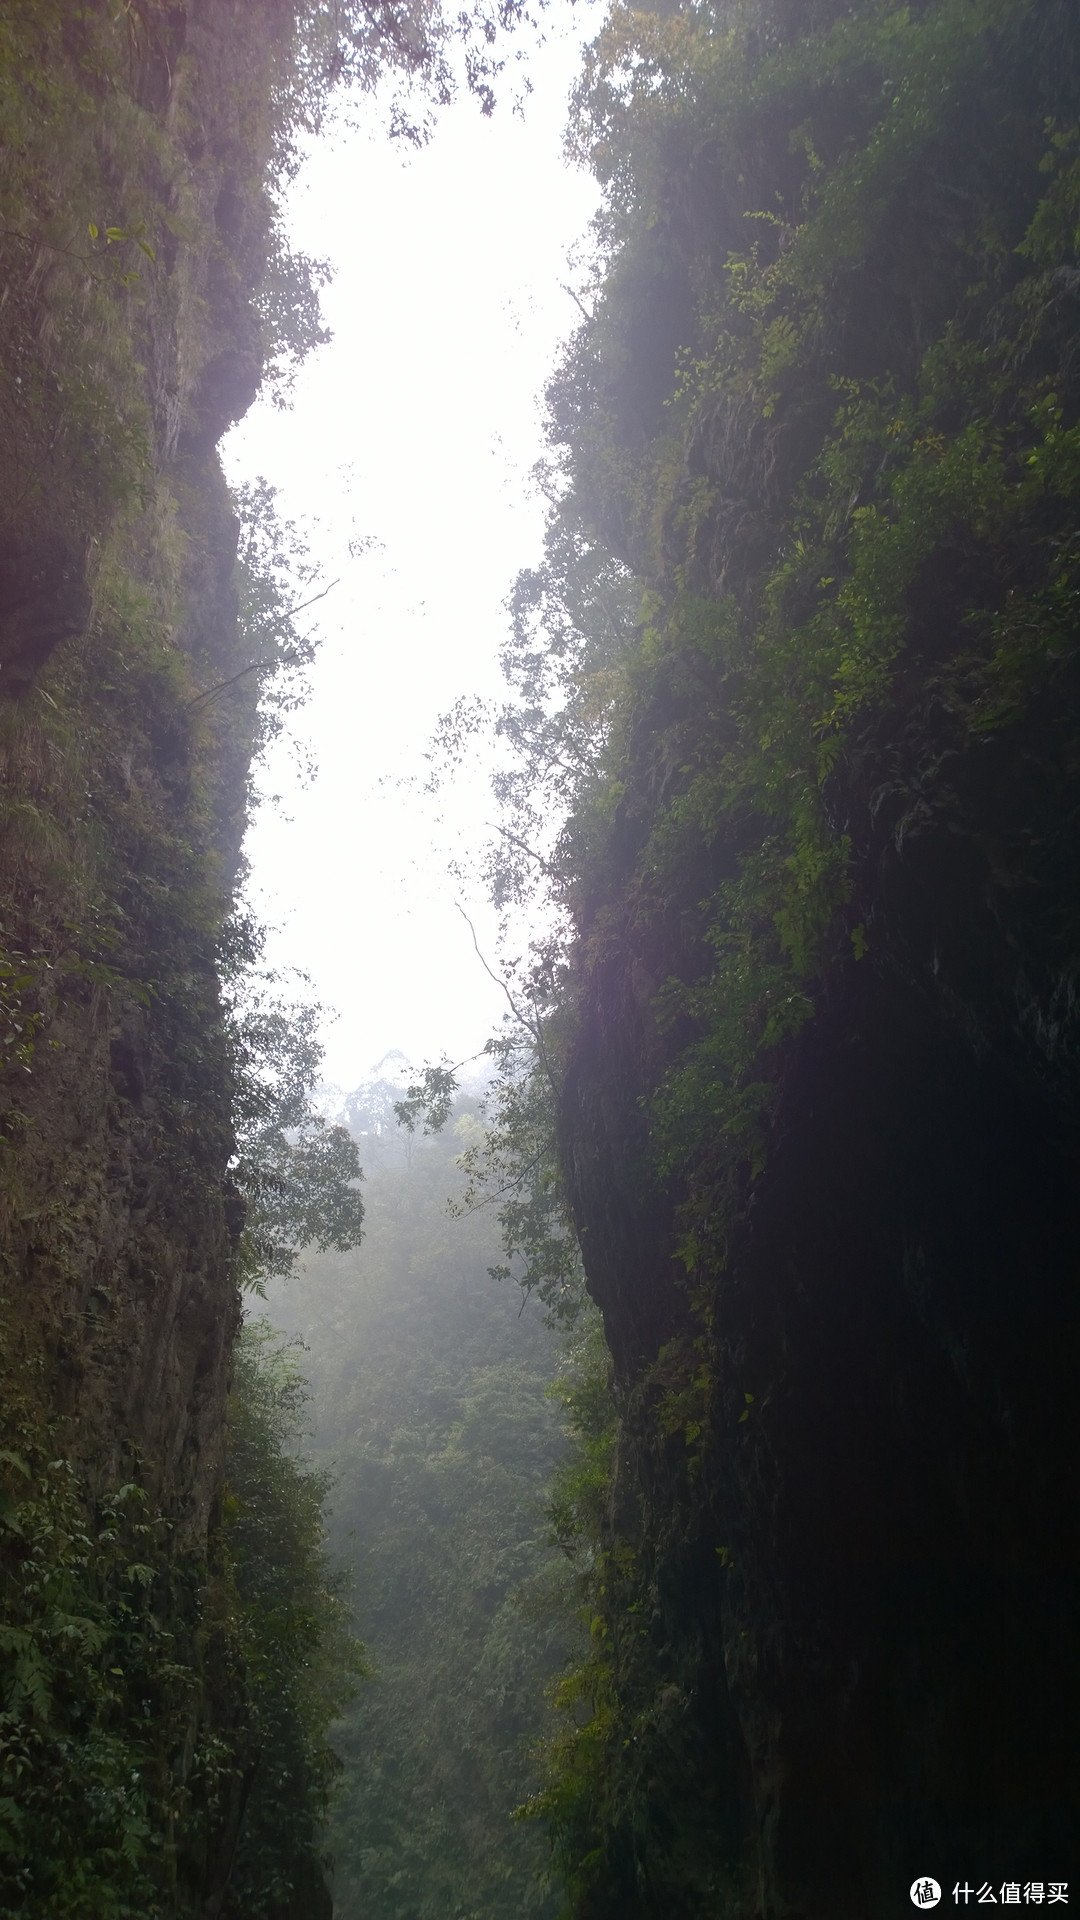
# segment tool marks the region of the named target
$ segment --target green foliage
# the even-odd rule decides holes
[[[823,1023],[859,1002],[868,974],[916,965],[898,946],[885,882],[912,845],[976,840],[989,766],[1045,770],[1041,823],[1021,846],[1004,816],[979,844],[981,908],[1010,929],[1026,902],[1070,894],[1069,782],[1075,772],[1078,190],[1076,17],[1053,0],[933,0],[920,7],[751,3],[611,11],[584,63],[570,137],[605,189],[584,320],[548,390],[552,510],[544,564],[521,577],[506,662],[514,696],[496,725],[518,759],[498,780],[505,813],[488,865],[497,901],[536,900],[552,926],[541,953],[552,1112],[562,1111],[564,1171],[591,1226],[634,1196],[591,1191],[592,1164],[631,1179],[621,1153],[639,1118],[648,1143],[634,1162],[685,1276],[654,1352],[626,1357],[622,1514],[639,1486],[672,1488],[675,1515],[648,1514],[635,1568],[601,1495],[593,1514],[596,1637],[547,1793],[539,1801],[567,1877],[573,1914],[742,1912],[737,1870],[688,1826],[671,1755],[679,1751],[687,1807],[694,1760],[663,1700],[692,1723],[671,1608],[706,1500],[756,1433],[758,1404],[724,1333],[724,1278]],[[626,1342],[634,1338],[617,1279],[598,1248],[591,1264]],[[736,1564],[727,1545],[711,1549],[709,1581]],[[452,759],[469,714],[444,737]],[[938,947],[916,962],[938,976]]]
[[[556,1543],[570,1558],[581,1557],[587,1564],[598,1548],[608,1519],[616,1440],[615,1409],[611,1391],[610,1362],[599,1317],[593,1313],[569,1343],[563,1366],[548,1391],[561,1407],[572,1444],[557,1471],[549,1504],[550,1518]]]
[[[485,1108],[486,1133],[470,1142],[459,1160],[467,1182],[459,1205],[466,1210],[495,1200],[504,1258],[490,1270],[495,1279],[514,1279],[526,1300],[534,1290],[552,1322],[572,1328],[582,1310],[584,1298],[580,1257],[559,1168],[555,1134],[553,1050],[558,1042],[553,1023],[537,1011],[530,1029],[515,1028],[489,1046],[497,1062],[497,1074]]]
[[[502,669],[514,695],[496,715],[495,735],[506,742],[513,757],[492,782],[505,826],[489,858],[488,881],[495,904],[502,907],[529,899],[539,884],[573,884],[569,848],[558,841],[558,828],[571,806],[577,811],[593,797],[601,804],[625,656],[636,622],[638,594],[630,570],[596,543],[571,539],[562,523],[553,522],[545,564],[519,576],[511,602],[511,633],[502,653]]]
[[[228,684],[235,685],[239,678],[253,675],[258,689],[260,729],[256,752],[262,753],[271,740],[279,737],[286,720],[306,699],[305,671],[314,660],[318,641],[297,624],[299,615],[322,600],[332,587],[321,584],[321,570],[311,557],[305,537],[294,522],[282,522],[276,509],[276,490],[263,480],[241,485],[231,496],[240,525],[237,555],[242,645],[250,658]],[[201,697],[205,700],[218,697],[212,688]]]
[[[243,1640],[258,1640],[259,1597],[230,1601],[204,1516],[214,1494],[214,1406],[222,1402],[230,1317],[228,1156],[232,1069],[262,1078],[237,1101],[263,1145],[263,1234],[276,1252],[327,1227],[333,1245],[356,1239],[355,1156],[346,1137],[284,1118],[269,1098],[267,1055],[224,1018],[213,957],[230,904],[251,759],[297,701],[311,644],[292,620],[300,563],[264,492],[243,503],[240,628],[229,595],[230,504],[210,444],[225,423],[205,374],[223,348],[279,377],[317,340],[317,264],[289,260],[274,232],[271,164],[294,140],[283,81],[297,22],[288,10],[10,3],[0,19],[0,562],[3,627],[0,674],[0,1258],[5,1276],[0,1551],[0,1907],[20,1920],[164,1920],[216,1901],[253,1752],[237,1736],[246,1697]],[[314,1609],[299,1639],[314,1687],[299,1705],[288,1796],[314,1812],[325,1774]],[[206,1341],[172,1451],[139,1450],[130,1430],[165,1434],[193,1347]],[[158,1336],[155,1380],[167,1410],[139,1408],[139,1381]]]
[[[1060,303],[1076,250],[1074,128],[1053,114],[1067,100],[1068,36],[1057,13],[1030,0],[944,1],[917,12],[868,6],[819,19],[797,8],[782,27],[762,7],[719,21],[708,7],[644,16],[616,7],[587,58],[575,105],[574,140],[607,188],[593,310],[550,388],[551,432],[562,475],[543,572],[522,576],[510,662],[520,693],[501,729],[519,747],[518,771],[500,777],[514,843],[530,840],[517,822],[564,811],[538,862],[514,869],[569,910],[593,960],[607,950],[606,906],[631,843],[638,924],[680,911],[698,918],[690,969],[669,977],[656,1004],[661,1026],[684,1040],[653,1098],[655,1166],[687,1188],[682,1253],[688,1270],[721,1257],[726,1229],[767,1153],[786,1049],[813,1016],[825,979],[874,946],[854,884],[847,798],[870,736],[892,705],[913,644],[912,612],[946,557],[972,586],[965,609],[943,608],[917,645],[921,671],[951,705],[960,739],[1017,724],[1068,656],[1075,399],[1066,397]],[[906,261],[914,343],[903,349],[891,302],[891,256]],[[610,580],[619,571],[622,604],[637,573],[637,610],[611,619]],[[581,756],[581,697],[598,695],[588,757]],[[711,212],[699,198],[720,163],[726,185]],[[914,219],[933,235],[932,260],[918,260]],[[726,521],[725,489],[745,499],[738,530]],[[526,609],[549,638],[522,645]],[[659,219],[681,192],[686,214]],[[1061,74],[1046,49],[1061,40]]]
[[[247,1323],[236,1344],[234,1389],[230,1405],[224,1540],[236,1599],[229,1650],[242,1675],[246,1710],[234,1764],[243,1771],[248,1790],[225,1908],[227,1915],[246,1916],[280,1911],[319,1883],[322,1865],[323,1825],[331,1780],[339,1764],[327,1741],[328,1730],[368,1671],[359,1644],[350,1632],[341,1579],[332,1573],[323,1544],[323,1505],[330,1482],[299,1458],[307,1390],[293,1346],[279,1336],[265,1319]]]
[[[591,1315],[568,1347],[564,1366],[550,1390],[563,1409],[570,1444],[555,1476],[549,1507],[553,1538],[567,1561],[573,1596],[583,1628],[583,1650],[551,1690],[559,1723],[543,1747],[544,1780],[540,1790],[516,1810],[518,1820],[542,1822],[569,1902],[563,1912],[586,1910],[596,1891],[610,1881],[609,1834],[641,1819],[639,1775],[646,1716],[633,1720],[627,1710],[642,1637],[643,1588],[637,1552],[613,1530],[612,1511],[618,1425],[611,1380],[611,1363],[598,1316]],[[606,1889],[618,1899],[618,1886]]]
[[[188,1795],[175,1763],[191,1726],[197,1682],[185,1588],[196,1573],[171,1559],[168,1527],[135,1479],[97,1495],[67,1453],[61,1422],[44,1423],[24,1396],[9,1387],[0,1462],[2,1620],[0,1640],[0,1903],[13,1920],[152,1920],[173,1910],[176,1823],[191,1811]]]
[[[208,1585],[206,1567],[177,1557],[168,1520],[154,1510],[137,1477],[99,1494],[71,1456],[63,1421],[44,1423],[25,1393],[9,1387],[0,1460],[2,1619],[0,1633],[0,1901],[13,1920],[157,1920],[176,1913],[185,1869],[200,1835],[212,1841],[238,1792],[245,1806],[224,1912],[251,1916],[321,1884],[323,1816],[334,1762],[325,1734],[365,1667],[322,1546],[325,1481],[296,1458],[306,1394],[293,1354],[258,1322],[239,1339],[231,1409],[223,1568]],[[231,1719],[221,1671],[231,1673],[229,1693],[245,1710]],[[217,1674],[210,1713],[204,1703],[207,1665]]]
[[[136,499],[147,482],[148,409],[131,349],[133,324],[146,296],[141,269],[148,264],[138,241],[153,220],[140,162],[159,165],[165,148],[156,128],[118,88],[104,120],[99,111],[111,64],[125,54],[124,32],[89,10],[69,30],[80,43],[75,59],[64,45],[65,8],[8,6],[0,31],[0,117],[5,161],[0,177],[0,238],[10,293],[0,327],[5,375],[0,396],[5,431],[2,470],[5,517],[34,510],[79,535],[98,528],[101,512]]]
[[[499,80],[506,67],[506,37],[523,28],[535,31],[546,0],[540,0],[534,16],[521,0],[508,0],[493,8],[478,0],[452,14],[437,6],[391,5],[385,0],[366,5],[357,0],[309,0],[295,9],[299,28],[290,64],[279,72],[276,96],[280,126],[279,164],[284,172],[296,166],[296,133],[320,131],[340,91],[377,96],[390,136],[418,146],[429,138],[439,111],[462,91],[472,95],[486,116],[495,109]]]
[[[276,1320],[304,1336],[318,1459],[334,1473],[328,1534],[336,1555],[355,1566],[355,1618],[375,1672],[334,1736],[344,1764],[331,1811],[335,1910],[343,1919],[396,1920],[549,1919],[540,1837],[510,1824],[511,1810],[538,1782],[528,1748],[545,1718],[544,1691],[573,1639],[558,1562],[544,1538],[543,1501],[562,1436],[545,1389],[558,1357],[555,1342],[536,1306],[489,1278],[500,1248],[495,1208],[462,1209],[461,1156],[484,1131],[473,1099],[460,1099],[440,1136],[411,1138],[392,1124],[393,1087],[385,1084],[355,1094],[349,1103],[368,1175],[366,1235],[362,1257],[311,1254],[270,1306]]]
[[[557,1022],[552,1021],[553,986],[541,955],[511,1000],[515,1011],[502,1033],[488,1040],[483,1053],[496,1067],[458,1161],[466,1183],[451,1205],[454,1213],[467,1215],[489,1206],[495,1207],[503,1258],[488,1270],[494,1280],[514,1279],[526,1301],[535,1290],[551,1321],[573,1326],[583,1304],[581,1264],[559,1169],[555,1132]],[[422,1117],[426,1133],[439,1133],[453,1114],[460,1068],[445,1064],[427,1067],[393,1107],[397,1119],[411,1134]]]
[[[234,1075],[233,1115],[237,1150],[233,1173],[247,1208],[238,1261],[242,1284],[262,1294],[267,1279],[290,1272],[302,1247],[346,1251],[360,1242],[364,1209],[358,1189],[362,1175],[356,1146],[345,1126],[332,1126],[310,1106],[323,1054],[316,1031],[325,1010],[316,1002],[286,1003],[274,994],[278,976],[241,972],[230,1007],[229,1031]]]
[[[167,997],[191,977],[187,938],[213,935],[227,908],[221,855],[232,861],[241,821],[222,819],[221,796],[301,697],[299,676],[312,651],[289,618],[281,565],[287,543],[265,491],[243,501],[242,576],[247,632],[237,644],[259,647],[251,700],[215,697],[245,676],[219,657],[229,644],[229,618],[215,622],[203,650],[187,606],[205,592],[203,543],[220,541],[212,505],[171,465],[177,434],[192,429],[201,366],[215,349],[213,326],[240,326],[266,263],[256,243],[270,146],[269,72],[287,55],[287,21],[262,32],[242,13],[212,50],[197,40],[183,63],[167,47],[176,20],[154,6],[112,9],[10,5],[0,23],[0,235],[8,291],[0,318],[0,564],[6,572],[0,818],[4,873],[6,1055],[24,1072],[44,1034],[91,985]],[[201,154],[218,112],[244,120],[231,189],[235,231],[219,231]],[[174,115],[164,119],[146,94],[150,76],[176,65]],[[281,325],[265,350],[300,355],[311,342]],[[199,285],[210,265],[230,299],[210,312]],[[168,340],[181,352],[183,377],[161,361]]]

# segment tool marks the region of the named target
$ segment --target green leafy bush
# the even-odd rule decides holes
[[[28,1405],[8,1402],[0,1460],[3,1541],[0,1646],[0,1903],[13,1920],[152,1920],[171,1911],[176,1883],[176,1827],[191,1814],[189,1794],[176,1764],[193,1724],[198,1681],[191,1602],[200,1570],[178,1564],[170,1551],[169,1528],[135,1479],[97,1496],[64,1451],[60,1431],[37,1420]]]
[[[304,1437],[307,1390],[293,1344],[277,1334],[265,1319],[245,1325],[235,1347],[235,1380],[230,1406],[224,1541],[234,1596],[229,1652],[239,1674],[246,1711],[234,1760],[245,1780],[246,1798],[224,1912],[239,1917],[296,1910],[306,1895],[314,1912],[321,1893],[326,1805],[331,1782],[339,1765],[326,1736],[367,1670],[359,1644],[351,1634],[341,1578],[332,1573],[323,1544],[328,1477],[305,1464],[298,1451]]]

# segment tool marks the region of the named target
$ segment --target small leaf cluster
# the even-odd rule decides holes
[[[235,976],[228,1007],[227,1036],[233,1075],[232,1113],[236,1146],[233,1175],[245,1203],[245,1221],[238,1255],[241,1284],[261,1294],[268,1279],[290,1273],[302,1248],[349,1250],[360,1243],[364,1209],[359,1187],[362,1176],[357,1147],[346,1127],[332,1124],[312,1109],[311,1098],[324,1052],[316,1034],[325,1010],[313,1000],[287,1001],[278,994],[279,976],[252,970]]]

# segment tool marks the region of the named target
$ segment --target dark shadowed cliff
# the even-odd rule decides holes
[[[250,404],[264,375],[315,338],[311,285],[278,236],[272,189],[281,176],[297,102],[297,10],[286,4],[80,6],[5,5],[0,20],[0,369],[0,887],[3,905],[0,1217],[4,1540],[2,1910],[25,1915],[219,1914],[253,1762],[239,1738],[246,1692],[219,1529],[231,1346],[240,1314],[233,1260],[244,1208],[231,1178],[233,1057],[218,978],[265,695],[275,652],[240,624],[235,562],[239,529],[214,446]],[[274,1913],[330,1911],[320,1882]]]
[[[890,7],[763,4],[612,15],[587,59],[574,133],[607,188],[593,306],[549,392],[553,463],[562,476],[544,566],[520,582],[510,663],[521,697],[502,723],[572,810],[549,865],[572,927],[548,1045],[560,1047],[562,1177],[614,1361],[617,1432],[607,1514],[593,1525],[594,1651],[580,1682],[593,1719],[566,1734],[543,1802],[577,1916],[901,1916],[916,1875],[1034,1901],[1077,1866],[1077,1510],[1078,1028],[1080,757],[1077,597],[1080,38],[1073,9],[1051,0]]]

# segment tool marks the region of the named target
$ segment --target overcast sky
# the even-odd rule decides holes
[[[272,963],[303,967],[338,1019],[326,1029],[326,1079],[351,1089],[391,1047],[414,1060],[472,1055],[503,1012],[502,998],[480,964],[454,901],[464,899],[485,948],[491,945],[490,916],[446,874],[448,857],[481,838],[491,811],[482,767],[437,800],[423,796],[426,745],[439,715],[464,694],[499,695],[496,655],[507,624],[502,605],[518,569],[538,560],[545,512],[528,476],[542,448],[542,385],[576,319],[567,254],[584,237],[597,200],[594,182],[562,161],[561,138],[585,15],[575,36],[553,34],[528,62],[535,89],[520,120],[504,105],[487,121],[468,98],[444,115],[428,148],[408,156],[377,134],[339,133],[321,142],[291,194],[292,245],[334,263],[323,306],[335,338],[302,368],[288,414],[261,403],[230,435],[223,450],[230,481],[266,475],[339,585],[318,611],[323,645],[296,733],[312,749],[319,773],[307,790],[298,786],[290,753],[278,754],[261,779],[282,804],[262,807],[248,842],[256,909],[280,930],[270,942]],[[367,538],[379,544],[354,558],[348,550]]]

